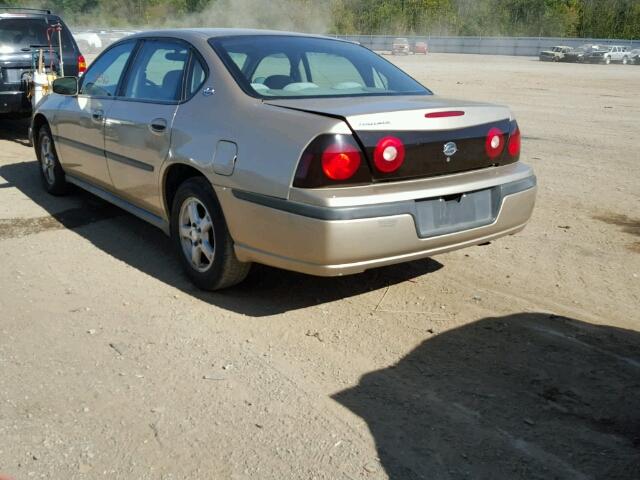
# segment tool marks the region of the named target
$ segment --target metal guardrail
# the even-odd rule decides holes
[[[520,37],[461,37],[439,36],[412,36],[406,37],[412,45],[419,41],[428,42],[429,52],[440,53],[453,53],[498,55],[537,56],[541,51],[557,45],[576,47],[586,44],[609,45],[622,45],[627,46],[631,49],[640,48],[640,40],[593,39],[587,38]],[[357,42],[373,50],[380,51],[390,51],[393,41],[397,36],[373,35],[334,35],[334,37]]]

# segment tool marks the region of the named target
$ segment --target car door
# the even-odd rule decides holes
[[[55,123],[56,144],[62,166],[67,173],[81,178],[106,188],[111,188],[111,182],[104,152],[104,121],[106,113],[113,107],[118,86],[137,42],[131,41],[114,46],[98,58],[91,66],[82,78],[79,95],[65,98],[61,103],[56,115]]]
[[[183,84],[191,50],[187,44],[174,39],[145,39],[139,49],[123,84],[119,97],[106,115],[105,128],[105,150],[108,167],[116,193],[126,200],[157,215],[162,214],[163,206],[160,194],[159,169],[169,153],[173,120],[179,103],[183,96]]]

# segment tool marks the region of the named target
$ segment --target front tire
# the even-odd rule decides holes
[[[171,215],[171,236],[176,252],[180,259],[186,273],[195,285],[204,290],[212,291],[227,288],[242,282],[249,273],[251,264],[238,261],[234,251],[233,243],[221,208],[209,181],[202,177],[193,177],[181,184],[174,198]]]
[[[58,196],[66,194],[69,189],[69,185],[66,181],[65,174],[59,161],[50,129],[48,125],[43,125],[38,132],[36,151],[40,167],[40,172],[44,187],[48,193]]]
[[[605,60],[605,62],[603,62],[607,65],[610,65],[611,63],[611,59],[610,57],[606,57]]]
[[[623,65],[627,65],[629,63],[628,61],[628,57],[624,56],[626,57],[623,57],[622,62]]]

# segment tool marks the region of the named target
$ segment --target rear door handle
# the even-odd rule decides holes
[[[167,122],[165,119],[159,118],[155,118],[157,119],[152,120],[149,127],[150,127],[151,131],[155,133],[160,133],[160,134],[165,132],[167,128]]]

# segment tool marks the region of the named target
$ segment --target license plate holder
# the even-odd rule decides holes
[[[2,68],[2,76],[5,83],[18,84],[22,83],[22,75],[25,70],[20,68]]]
[[[458,232],[491,224],[495,221],[497,213],[497,198],[499,194],[495,188],[481,190],[460,194],[416,201],[416,215],[417,229],[420,237],[425,238]]]

